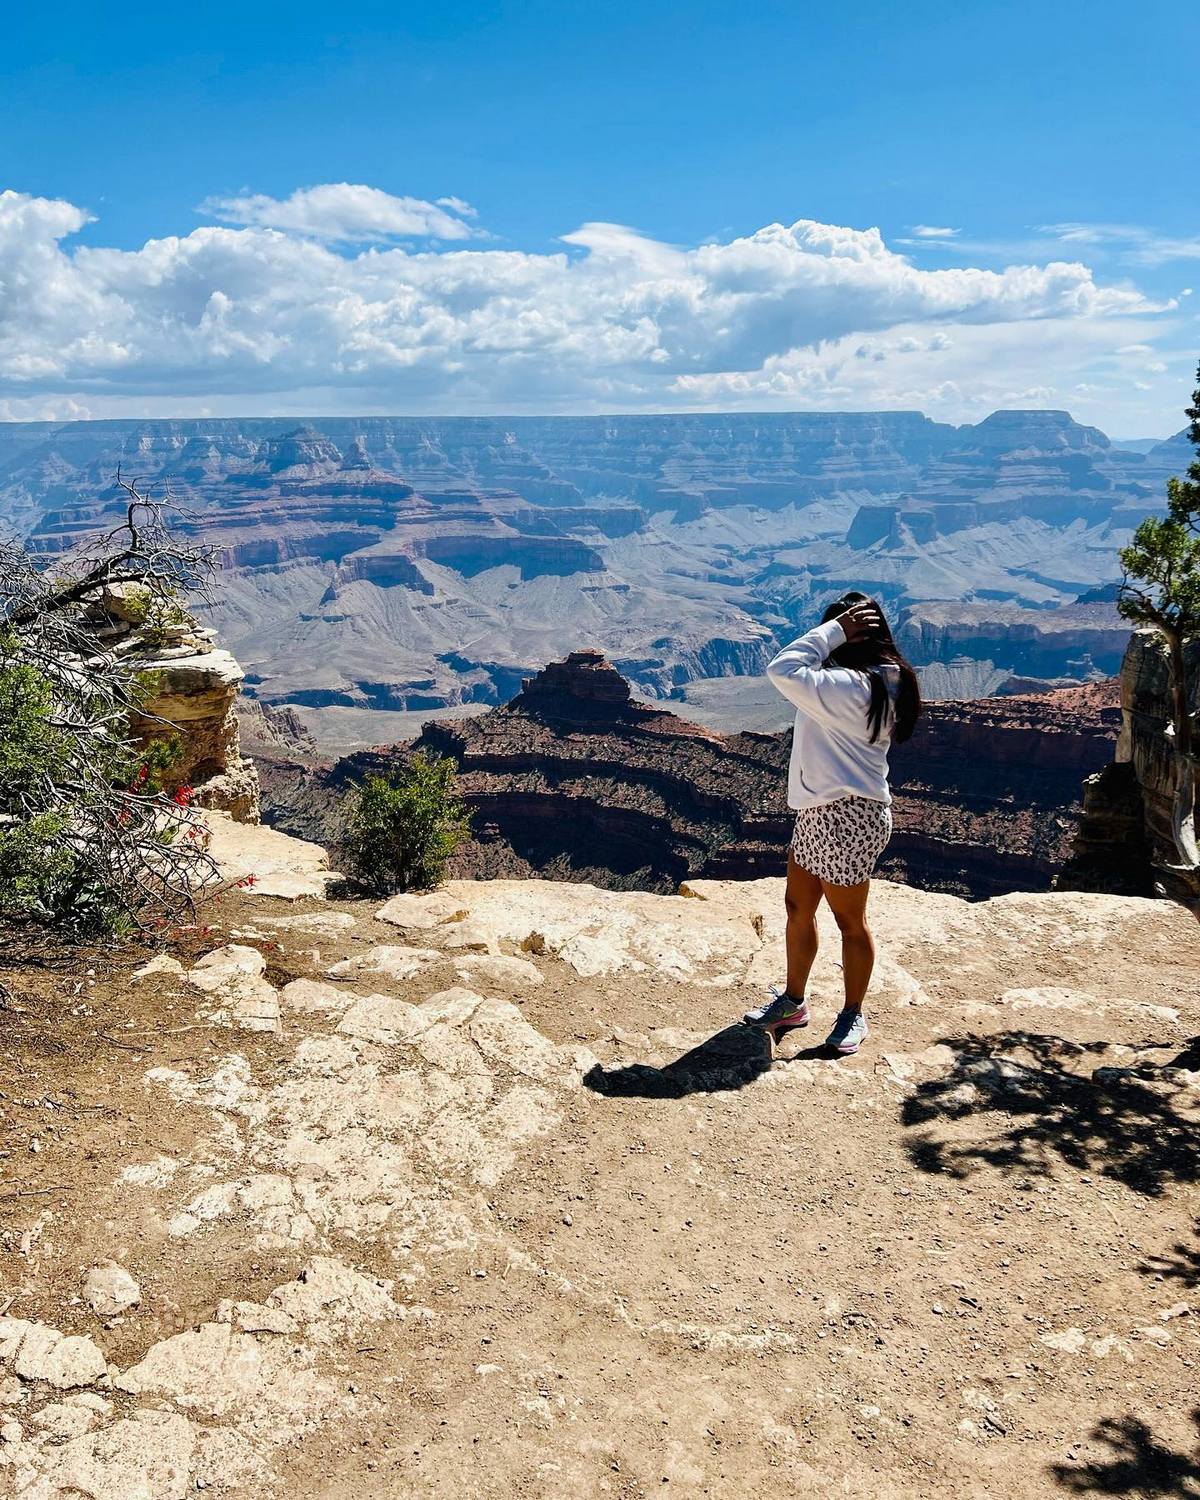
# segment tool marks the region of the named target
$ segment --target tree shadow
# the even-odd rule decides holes
[[[1128,1495],[1142,1497],[1177,1497],[1181,1500],[1200,1500],[1200,1446],[1190,1454],[1177,1451],[1156,1439],[1148,1425],[1139,1418],[1128,1416],[1119,1419],[1106,1417],[1092,1432],[1093,1440],[1106,1444],[1112,1451],[1112,1458],[1079,1466],[1060,1464],[1052,1465],[1050,1472],[1060,1485],[1075,1494]],[[1200,1408],[1191,1415],[1200,1433]]]
[[[597,1063],[583,1078],[585,1086],[597,1093],[615,1097],[680,1098],[699,1092],[716,1092],[742,1088],[771,1067],[774,1053],[769,1036],[760,1029],[738,1023],[726,1027],[664,1067],[636,1063],[606,1070]],[[785,1060],[836,1057],[836,1051],[822,1046],[809,1048]]]
[[[1198,1243],[1192,1247],[1178,1241],[1167,1254],[1151,1256],[1140,1269],[1147,1275],[1158,1275],[1166,1279],[1179,1281],[1189,1288],[1200,1287],[1200,1219],[1196,1219],[1193,1231],[1197,1238]]]
[[[1075,1043],[1056,1036],[1010,1031],[981,1037],[941,1039],[956,1057],[948,1074],[920,1083],[902,1106],[902,1121],[906,1126],[958,1125],[987,1114],[986,1136],[975,1140],[926,1128],[908,1143],[910,1157],[919,1169],[962,1178],[982,1164],[1035,1177],[1050,1172],[1056,1162],[1107,1176],[1144,1195],[1157,1196],[1172,1184],[1200,1181],[1200,1121],[1189,1104],[1187,1080],[1174,1076],[1173,1067],[1087,1067],[1089,1055],[1106,1052],[1108,1043]]]

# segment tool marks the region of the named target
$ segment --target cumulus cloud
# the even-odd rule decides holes
[[[970,360],[983,358],[972,388],[981,393],[1049,385],[1045,361],[1054,348],[1065,386],[1087,375],[1080,362],[1155,336],[1161,308],[1128,283],[1105,285],[1076,260],[989,270],[966,266],[924,271],[887,245],[880,233],[802,220],[696,248],[664,244],[625,226],[591,222],[563,237],[563,249],[542,254],[503,249],[469,240],[468,206],[449,198],[434,204],[331,184],[279,200],[248,196],[228,212],[241,226],[209,225],[127,250],[71,242],[89,216],[74,205],[9,192],[0,194],[0,398],[13,413],[73,399],[98,412],[302,410],[555,411],[769,404],[929,405],[949,414],[972,409]],[[400,246],[416,224],[456,245]],[[1028,376],[990,366],[1037,347]]]
[[[445,196],[434,203],[412,197],[396,196],[362,184],[336,183],[295,190],[287,199],[276,199],[263,194],[208,198],[197,211],[230,224],[271,228],[335,242],[360,242],[428,238],[448,241],[469,238],[474,231],[463,219],[475,216],[475,210],[461,199]]]
[[[1149,431],[1165,430],[1189,372],[1189,356],[1181,360],[1172,378],[1155,383],[1133,379],[1134,371],[1149,372],[1139,344],[1117,349],[1112,325],[1103,319],[1040,319],[954,326],[952,331],[903,324],[865,345],[850,337],[766,360],[758,369],[679,377],[680,394],[698,407],[761,409],[777,404],[786,407],[914,409],[952,421],[977,421],[996,408],[1021,406],[1058,407],[1107,429],[1117,419],[1127,419]],[[1135,316],[1120,325],[1125,333],[1147,337],[1156,331],[1153,320]]]

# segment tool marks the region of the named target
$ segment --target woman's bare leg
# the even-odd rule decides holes
[[[875,947],[866,916],[866,908],[870,885],[869,880],[854,886],[838,886],[822,882],[823,893],[841,932],[846,1010],[859,1010],[864,1002],[874,965]]]
[[[809,975],[818,950],[818,937],[815,917],[822,893],[822,884],[820,879],[798,865],[789,850],[785,898],[786,918],[786,933],[785,940],[787,963],[786,991],[789,997],[797,1000],[804,996]]]

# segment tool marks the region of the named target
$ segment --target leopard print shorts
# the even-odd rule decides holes
[[[849,796],[829,803],[803,808],[798,811],[790,848],[796,863],[828,884],[852,886],[869,879],[892,834],[892,816],[890,807],[878,801],[860,796]]]

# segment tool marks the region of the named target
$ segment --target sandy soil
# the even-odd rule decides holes
[[[777,972],[781,882],[698,886],[705,900],[627,895],[537,883],[455,884],[434,928],[380,922],[376,903],[272,902],[234,892],[172,946],[185,968],[232,940],[266,960],[254,995],[279,994],[278,1030],[239,1029],[240,985],[201,992],[181,973],[132,978],[145,953],[97,953],[64,969],[2,969],[0,1309],[98,1345],[110,1374],[67,1392],[0,1366],[0,1491],[33,1500],[227,1494],[240,1497],[811,1495],[910,1497],[1199,1496],[1200,1314],[1200,928],[1169,904],[1073,895],[1010,897],[978,905],[880,883],[875,892],[881,955],[868,1047],[841,1061],[816,1046],[837,1002],[836,942],[828,931],[815,985],[816,1037],[794,1032],[774,1054],[763,1036],[730,1024]],[[111,1257],[141,1284],[140,1306],[102,1319],[81,1298],[81,1275]]]

